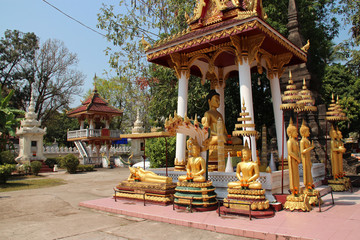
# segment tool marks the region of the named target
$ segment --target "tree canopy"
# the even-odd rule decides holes
[[[34,33],[23,33],[16,30],[7,30],[4,37],[1,38],[0,45],[0,80],[3,85],[1,91],[4,97],[12,88],[14,93],[10,106],[14,108],[26,110],[30,97],[31,92],[30,87],[33,82],[35,89],[35,110],[38,114],[38,119],[46,120],[53,112],[67,108],[71,102],[73,96],[79,94],[84,80],[84,75],[75,68],[78,61],[76,54],[69,52],[62,41],[49,39],[40,46],[39,40]]]

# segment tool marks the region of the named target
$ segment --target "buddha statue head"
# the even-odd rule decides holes
[[[329,134],[331,138],[332,139],[338,138],[337,137],[337,132],[334,127],[335,126],[331,126],[331,128]]]
[[[189,138],[189,140],[187,142],[187,148],[189,152],[189,156],[196,157],[200,155],[200,146],[197,141],[195,137],[195,139],[191,138]]]
[[[296,126],[293,125],[293,121],[291,117],[290,119],[290,122],[288,127],[287,130],[287,134],[289,137],[290,139],[290,137],[295,138],[297,138],[298,134],[298,132]]]
[[[247,161],[251,160],[252,155],[251,152],[251,151],[248,145],[248,143],[246,140],[245,146],[242,150],[242,161],[248,162]]]
[[[342,133],[337,126],[336,130],[337,136],[338,139],[342,139],[343,138]]]
[[[217,91],[213,89],[211,90],[210,90],[206,98],[208,102],[210,110],[212,108],[218,108],[220,105],[220,97],[219,93],[215,92]]]
[[[300,132],[301,136],[306,138],[310,136],[309,126],[308,128],[306,125],[306,123],[304,119],[303,118],[302,124],[300,128]]]

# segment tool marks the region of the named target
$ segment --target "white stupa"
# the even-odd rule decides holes
[[[43,137],[46,133],[46,128],[43,129],[39,127],[41,125],[41,121],[36,120],[36,116],[34,104],[34,93],[33,86],[32,84],[31,98],[29,107],[28,111],[25,115],[25,120],[21,121],[21,126],[16,131],[16,135],[19,136],[19,155],[16,159],[17,162],[21,164],[28,163],[33,160],[39,160],[43,161],[47,159],[43,154]]]
[[[131,142],[132,160],[132,161],[136,163],[137,162],[143,161],[144,149],[144,140],[140,138],[138,139],[132,139]],[[139,134],[144,133],[145,130],[143,126],[143,123],[140,118],[140,112],[138,107],[137,112],[137,118],[135,122],[134,121],[134,126],[132,129],[132,134]]]

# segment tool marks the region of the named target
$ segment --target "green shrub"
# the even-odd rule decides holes
[[[17,164],[15,160],[15,155],[13,151],[7,150],[8,151],[4,151],[0,152],[0,164]]]
[[[16,170],[16,165],[12,164],[3,164],[5,165],[0,165],[0,183],[6,183],[7,179],[10,177],[12,172]]]
[[[78,165],[77,170],[82,172],[93,171],[94,171],[94,166],[92,165],[80,165],[82,164]]]
[[[67,172],[72,173],[70,174],[76,173],[77,168],[80,162],[76,156],[72,154],[69,154],[62,158],[61,163],[61,167],[63,167],[67,169]]]
[[[61,160],[61,157],[57,157],[55,158],[47,158],[45,161],[45,163],[48,167],[49,165],[49,168],[53,169],[55,164],[57,164],[59,168]]]
[[[164,138],[157,138],[149,140],[149,143],[147,143],[146,148],[146,154],[149,158],[151,167],[154,168],[165,167],[166,165],[166,153],[167,155],[167,163],[168,167],[170,167],[174,166],[175,151],[176,139],[175,137],[170,137],[172,138],[167,138],[167,154],[166,151],[166,143]]]
[[[30,163],[31,169],[31,171],[36,177],[40,171],[41,167],[42,167],[42,163],[39,161],[33,161]]]

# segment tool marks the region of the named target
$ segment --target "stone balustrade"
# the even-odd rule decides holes
[[[87,129],[74,130],[70,131],[67,132],[67,140],[84,138],[95,137],[102,137],[102,129],[91,129],[87,128]],[[108,137],[113,138],[120,138],[121,131],[119,130],[109,130],[109,135],[107,135]]]

